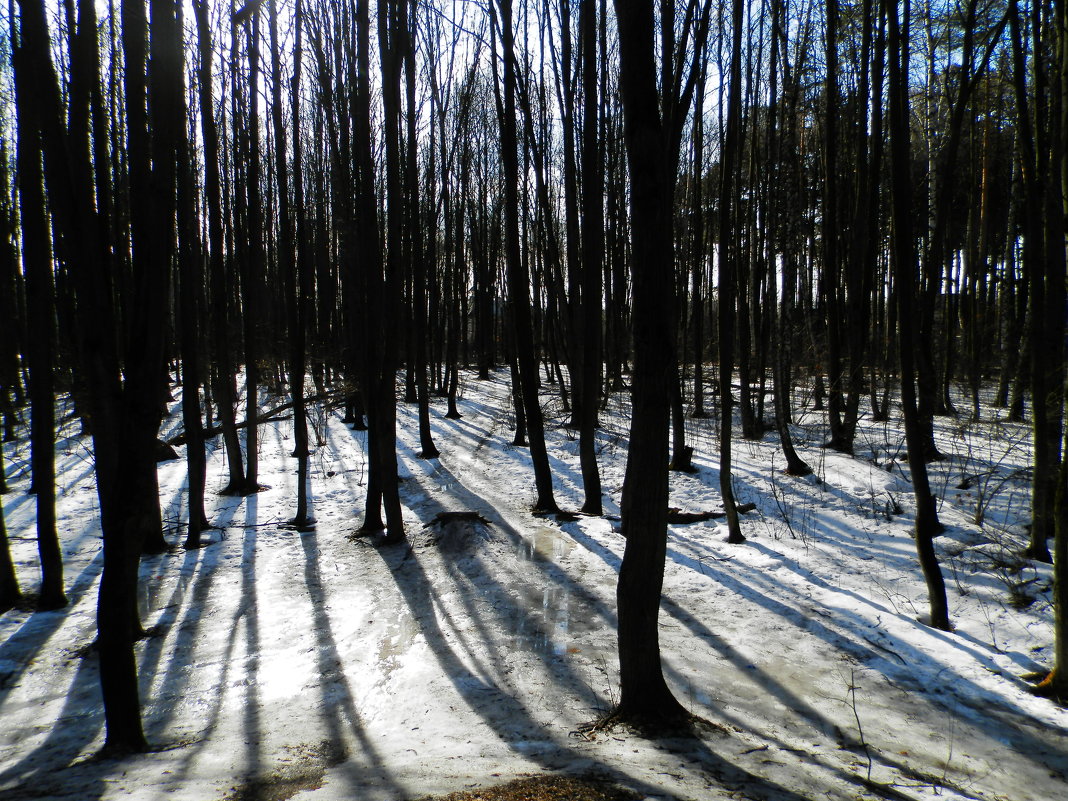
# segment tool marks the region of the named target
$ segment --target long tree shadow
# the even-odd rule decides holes
[[[142,658],[140,673],[143,681],[155,672],[164,651],[169,647],[171,655],[162,675],[151,683],[165,689],[168,696],[184,699],[197,670],[189,663],[199,640],[202,620],[219,565],[219,549],[215,545],[186,551],[174,590],[162,607],[161,613],[155,624],[155,629],[162,629],[164,635],[149,642]],[[180,706],[174,703],[155,703],[150,701],[146,708],[146,731],[151,742],[159,742],[173,720]]]
[[[48,734],[39,744],[20,758],[18,762],[0,772],[0,796],[6,799],[65,796],[73,785],[78,787],[77,798],[100,799],[106,789],[105,777],[113,774],[117,760],[85,759],[84,754],[100,733],[104,722],[103,710],[99,702],[99,661],[93,656],[77,657],[78,665],[72,681],[63,693],[64,703],[56,719],[48,721]]]
[[[402,798],[406,796],[404,788],[398,784],[363,725],[351,687],[345,674],[326,604],[325,593],[320,567],[320,554],[316,533],[310,532],[300,536],[305,560],[304,579],[312,607],[312,623],[316,644],[320,694],[319,715],[327,730],[332,746],[330,764],[339,766],[353,787],[369,781],[378,787],[387,787],[393,797]],[[346,730],[351,732],[359,745],[359,754],[345,754]],[[357,764],[355,756],[369,763],[366,767]]]
[[[67,589],[68,605],[60,610],[32,613],[21,626],[9,635],[0,645],[0,664],[4,666],[0,676],[0,708],[20,677],[39,655],[43,647],[69,618],[82,600],[95,584],[103,568],[103,555],[102,550],[86,565]]]
[[[747,571],[747,585],[740,576],[731,575],[714,560],[698,562],[675,548],[669,549],[669,557],[678,564],[699,571],[740,595],[758,603],[800,629],[816,635],[830,645],[877,669],[894,683],[905,682],[917,689],[923,689],[913,679],[915,665],[941,673],[949,669],[930,654],[897,637],[893,643],[898,664],[887,658],[888,650],[884,645],[872,643],[864,631],[877,630],[874,624],[856,611],[856,607],[871,607],[876,615],[893,615],[923,635],[938,640],[982,664],[992,664],[987,654],[969,645],[958,636],[927,627],[911,617],[897,615],[858,592],[831,585],[824,580],[759,543],[751,540],[746,546],[774,559],[807,583],[832,595],[848,599],[848,603],[838,606],[823,606],[824,615],[831,623],[813,619],[806,609],[796,608],[771,596],[782,591],[782,584],[752,569]],[[955,697],[976,709],[978,721],[988,715],[993,705],[1026,720],[1030,718],[1025,710],[954,672],[952,680],[944,683]],[[861,645],[858,640],[869,642],[874,648]],[[841,627],[842,633],[830,627],[830,623]]]
[[[263,737],[259,692],[259,673],[261,654],[258,601],[258,588],[256,580],[256,549],[258,497],[254,494],[245,498],[246,515],[242,554],[242,570],[238,609],[235,613],[233,627],[236,633],[243,622],[245,645],[245,695],[243,707],[246,761],[245,772],[250,779],[259,779],[263,771],[261,748]]]
[[[471,642],[462,656],[450,643],[450,636],[456,633],[442,627],[450,621],[442,616],[444,590],[433,585],[416,550],[403,554],[384,548],[380,553],[436,660],[460,697],[511,750],[549,770],[558,769],[560,758],[593,763],[591,768],[648,795],[655,795],[661,788],[627,773],[624,769],[575,750],[567,740],[567,735],[539,721],[531,709],[514,693],[501,688],[496,664],[485,664],[478,655],[486,647],[491,654],[502,650],[493,638],[491,626],[480,622],[487,609],[470,604],[471,593],[456,592],[463,599],[465,619],[473,621],[480,643]],[[701,737],[686,738],[684,750],[699,768],[721,779],[746,786],[749,791],[784,801],[804,801],[804,796],[750,772],[715,753]],[[471,491],[442,464],[441,469],[449,474],[450,496],[466,508],[482,512],[516,547],[527,539],[507,521],[503,510]],[[547,651],[535,648],[535,655],[543,661],[545,672],[562,692],[588,692],[595,703],[604,704],[566,660],[554,659]],[[477,580],[492,599],[487,608],[500,624],[511,616],[523,617],[525,610],[516,607],[514,595],[484,572]],[[551,562],[531,562],[543,574],[539,580],[571,584],[569,588],[588,597],[594,609],[599,608],[606,625],[614,625],[614,614]],[[460,577],[469,578],[474,567],[470,559],[461,567],[442,558],[449,577],[461,591]],[[531,751],[530,740],[546,743],[548,747]],[[515,576],[515,581],[532,581],[528,568],[525,576]]]
[[[818,637],[831,646],[878,671],[895,684],[903,681],[915,690],[925,690],[911,679],[913,665],[919,665],[924,672],[943,672],[948,669],[928,654],[899,642],[894,644],[907,650],[900,668],[888,659],[884,649],[860,644],[865,638],[861,629],[873,627],[849,608],[830,608],[825,611],[857,639],[836,631],[820,620],[815,620],[804,610],[774,599],[770,593],[783,589],[769,578],[751,570],[748,575],[752,585],[729,573],[714,560],[701,562],[679,553],[677,548],[669,546],[668,557],[676,563],[702,573],[736,594],[762,606],[801,631]],[[962,676],[954,675],[952,682],[944,682],[955,699],[991,699],[992,705],[965,715],[961,706],[923,692],[924,699],[964,722],[981,728],[988,737],[1000,742],[1009,741],[1015,752],[1039,766],[1063,774],[1068,768],[1068,757],[1063,750],[1038,736],[1041,726],[1029,718],[1024,710],[1008,704]],[[784,686],[765,671],[755,670],[741,660],[732,648],[665,594],[663,607],[698,638],[718,651],[725,658],[741,668],[750,679],[829,734],[835,727],[825,715]],[[576,528],[568,526],[575,539],[618,570],[619,556]],[[886,753],[880,753],[882,762],[906,775],[914,773],[914,768]],[[967,648],[953,641],[951,635],[927,629],[912,621],[916,627],[929,634],[970,652]],[[862,596],[848,593],[857,601],[867,601]],[[833,592],[845,591],[827,586]]]

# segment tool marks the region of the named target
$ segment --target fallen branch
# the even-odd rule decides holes
[[[683,512],[676,508],[669,508],[668,513],[668,523],[673,524],[687,524],[722,518],[726,516],[726,511]]]
[[[291,400],[264,412],[255,420],[255,425],[281,420],[286,418],[279,415],[293,407],[295,403]],[[304,402],[308,403],[331,399],[341,394],[338,392],[328,392],[305,397]],[[184,431],[162,442],[168,445],[174,446],[186,444],[186,435]],[[202,433],[205,439],[215,436],[223,432],[223,426],[219,425],[205,428]],[[235,424],[235,429],[243,429],[249,427],[249,421],[245,420]]]

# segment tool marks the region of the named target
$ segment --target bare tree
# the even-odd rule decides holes
[[[528,273],[524,266],[520,249],[519,210],[519,163],[516,136],[517,125],[516,110],[517,70],[511,0],[498,0],[495,7],[499,12],[500,57],[503,63],[503,74],[497,82],[500,100],[498,106],[502,166],[504,173],[504,197],[505,257],[510,311],[513,325],[520,383],[530,450],[534,468],[536,489],[535,510],[549,512],[558,509],[553,493],[552,475],[545,443],[543,415],[538,397],[538,383]]]
[[[0,614],[14,607],[21,600],[21,595],[14,566],[11,555],[2,505],[0,503]],[[0,474],[5,470],[3,452],[0,447]]]
[[[55,323],[53,253],[45,200],[41,151],[41,136],[32,112],[33,104],[26,95],[31,88],[23,61],[26,57],[18,30],[13,30],[11,40],[16,63],[15,84],[18,110],[16,147],[23,268],[25,276],[27,315],[33,322],[33,329],[28,339],[27,356],[31,412],[31,468],[36,505],[37,540],[41,567],[41,585],[37,607],[44,610],[64,607],[67,602],[63,587],[63,563],[56,527],[55,416]]]
[[[909,464],[916,504],[915,539],[920,563],[928,587],[931,627],[950,630],[948,606],[944,581],[934,548],[934,537],[941,531],[928,478],[925,449],[926,441],[921,423],[916,391],[916,351],[919,332],[914,323],[914,289],[918,281],[918,256],[912,232],[911,199],[912,195],[908,84],[909,64],[909,4],[905,3],[904,20],[899,22],[897,3],[888,2],[886,6],[889,52],[889,124],[891,160],[894,277],[896,286],[899,326],[899,354],[901,370],[901,393]]]
[[[661,5],[660,24],[663,60],[658,71],[655,58],[656,20],[653,1],[629,2],[616,1],[620,46],[620,86],[624,111],[624,130],[631,187],[634,364],[630,440],[621,506],[622,526],[627,541],[617,587],[620,701],[614,715],[622,719],[655,724],[678,724],[689,717],[663,680],[657,623],[666,555],[668,483],[668,439],[671,389],[677,380],[673,231],[674,188],[678,158],[678,137],[692,97],[697,72],[686,63],[702,57],[710,4],[689,3],[682,24],[683,35],[676,39],[671,2]]]

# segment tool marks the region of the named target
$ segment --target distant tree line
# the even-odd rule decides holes
[[[1065,373],[1068,35],[1064,0],[653,2],[542,0],[478,4],[407,0],[208,2],[204,0],[11,0],[3,11],[0,132],[0,416],[5,440],[18,438],[28,413],[42,578],[39,609],[66,604],[55,512],[56,395],[68,392],[94,453],[105,553],[97,622],[109,749],[144,749],[133,646],[143,633],[135,602],[138,558],[166,548],[154,460],[172,381],[180,380],[189,485],[185,548],[203,543],[206,436],[222,435],[231,494],[258,491],[258,413],[268,388],[291,396],[299,477],[293,525],[310,527],[308,393],[337,398],[349,423],[368,429],[370,471],[362,529],[403,541],[396,449],[397,402],[417,404],[422,458],[438,456],[430,425],[430,398],[441,397],[456,418],[460,368],[510,368],[517,443],[531,448],[538,510],[556,510],[539,390],[552,383],[579,434],[585,513],[602,513],[595,442],[599,411],[610,392],[632,389],[633,419],[622,506],[627,545],[619,589],[623,716],[682,716],[661,676],[655,628],[665,553],[668,469],[692,469],[684,417],[719,416],[722,490],[731,542],[743,541],[729,471],[736,413],[744,439],[779,436],[790,475],[810,473],[789,435],[802,383],[829,422],[828,449],[853,454],[860,414],[884,421],[900,399],[917,504],[916,542],[931,596],[931,625],[951,623],[933,541],[940,528],[924,465],[940,458],[932,421],[942,415],[978,416],[992,405],[1034,428],[1030,558],[1056,563],[1056,665],[1043,690],[1068,695]],[[4,537],[0,558],[0,609],[20,596]]]

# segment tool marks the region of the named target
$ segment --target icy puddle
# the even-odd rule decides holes
[[[549,561],[558,563],[569,555],[575,548],[575,542],[560,530],[551,526],[544,525],[538,527],[535,531],[532,538],[523,540],[518,546],[517,553],[521,560],[534,561]]]
[[[578,595],[572,591],[572,580],[562,566],[576,547],[574,541],[558,528],[544,525],[538,527],[530,538],[524,538],[517,546],[517,555],[522,562],[533,563],[528,571],[529,582],[515,587],[515,598],[518,608],[513,636],[516,647],[524,647],[541,654],[558,656],[582,651],[578,640],[582,635],[598,629],[602,624],[597,613]]]
[[[419,624],[410,613],[404,611],[394,620],[389,623],[386,635],[379,640],[377,655],[378,666],[387,677],[400,665],[400,660],[409,649],[421,632]]]

